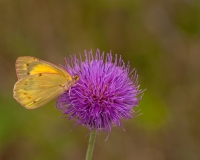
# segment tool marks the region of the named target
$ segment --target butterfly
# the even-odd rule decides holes
[[[79,76],[78,75],[74,76],[71,76],[65,69],[61,67],[34,57],[28,56],[24,56],[17,58],[15,66],[16,68],[16,72],[18,79],[14,86],[13,93],[14,98],[23,106],[28,109],[34,109],[38,107],[42,106],[47,103],[53,99],[66,92],[79,80]]]

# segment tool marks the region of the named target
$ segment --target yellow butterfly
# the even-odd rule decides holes
[[[39,59],[34,57],[26,56],[22,56],[24,57],[19,57],[16,61],[16,71],[18,79],[14,86],[13,93],[14,98],[23,106],[28,109],[34,109],[43,105],[47,103],[56,97],[64,93],[65,92],[79,80],[79,76],[71,76],[66,70],[59,66],[50,63]]]

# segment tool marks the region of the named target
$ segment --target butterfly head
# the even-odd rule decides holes
[[[75,83],[80,79],[79,75],[76,75],[72,77],[73,79],[73,83]]]
[[[70,89],[71,87],[75,85],[75,83],[81,78],[77,75],[76,75],[72,77],[72,83],[67,83],[64,87],[65,91],[71,90]]]

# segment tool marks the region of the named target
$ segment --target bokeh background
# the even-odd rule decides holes
[[[137,68],[139,80],[142,89],[147,89],[137,110],[141,109],[142,115],[129,121],[123,121],[125,132],[120,128],[114,128],[106,142],[107,133],[100,133],[97,138],[93,159],[98,160],[200,160],[200,127],[199,123],[200,117],[200,41],[200,0],[152,0],[148,1],[142,0],[109,0],[105,1],[99,0],[94,1],[88,0],[81,1],[75,0],[0,0],[0,160],[46,160],[80,160],[85,158],[88,140],[88,129],[79,126],[70,131],[74,127],[74,122],[62,117],[62,113],[55,108],[55,101],[35,110],[27,110],[15,101],[13,97],[13,87],[17,79],[15,71],[15,61],[17,57],[25,55],[34,56],[56,64],[64,64],[63,58],[76,53],[82,53],[86,50],[95,52],[97,48],[103,51],[121,55],[126,63],[130,60],[131,68]]]

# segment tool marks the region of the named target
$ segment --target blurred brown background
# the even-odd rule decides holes
[[[35,110],[27,110],[18,104],[12,96],[14,83],[18,80],[15,73],[15,61],[18,56],[28,55],[37,57],[56,64],[64,64],[63,58],[73,54],[93,49],[93,53],[98,48],[106,52],[112,50],[113,54],[121,54],[125,62],[131,61],[131,67],[137,69],[141,88],[147,89],[138,109],[142,109],[143,115],[129,121],[124,121],[125,132],[120,128],[113,128],[108,140],[104,142],[108,134],[102,133],[98,135],[93,159],[98,160],[200,160],[200,128],[199,124],[200,116],[199,108],[200,98],[200,0],[152,0],[148,1],[140,0],[117,0],[97,1],[59,0],[0,0],[0,6],[0,160],[46,160],[80,160],[85,158],[88,139],[88,130],[83,127],[76,127],[70,132],[74,122],[61,117],[62,113],[55,109],[55,101]]]

